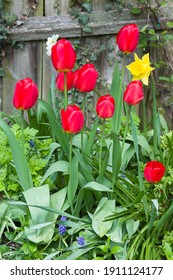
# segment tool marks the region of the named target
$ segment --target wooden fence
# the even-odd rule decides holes
[[[87,14],[84,8],[82,11],[80,5],[75,6],[78,13],[78,18],[75,19],[71,11],[75,11],[71,5],[74,1],[68,0],[16,0],[12,0],[5,3],[7,11],[15,13],[18,17],[16,24],[10,31],[12,39],[18,42],[24,42],[24,50],[11,48],[1,63],[5,70],[5,77],[0,80],[0,87],[1,109],[8,113],[12,113],[12,106],[11,102],[16,81],[26,77],[31,77],[37,83],[41,97],[47,99],[51,77],[55,72],[45,51],[47,37],[57,34],[61,37],[68,38],[74,42],[80,41],[83,46],[87,48],[89,43],[90,53],[90,57],[93,50],[94,62],[99,70],[101,78],[106,78],[108,83],[110,82],[112,75],[114,61],[110,60],[115,56],[115,36],[119,29],[125,24],[135,22],[141,28],[147,24],[153,26],[154,22],[147,21],[147,16],[145,12],[138,16],[132,15],[128,8],[128,1],[122,1],[127,2],[122,8],[118,5],[121,1],[103,0],[92,0],[92,12]],[[85,15],[88,21],[87,30],[84,27],[83,22],[79,22],[79,15]],[[164,29],[167,16],[167,14],[160,19],[160,24]],[[168,0],[169,2],[168,11],[173,10],[172,4],[172,0]],[[133,0],[135,6],[138,1]],[[153,0],[153,4],[160,2]],[[82,3],[82,0],[75,2]]]

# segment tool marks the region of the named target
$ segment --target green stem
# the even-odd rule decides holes
[[[101,141],[100,145],[99,158],[99,177],[101,173],[102,163],[102,152],[104,140],[105,126],[105,119],[103,119],[103,121],[101,133]]]
[[[129,127],[130,116],[131,110],[131,105],[129,105],[128,109],[127,118],[127,122],[124,133],[123,137],[122,148],[122,153],[123,151],[125,142],[127,134]]]
[[[72,141],[73,137],[71,133],[70,136],[70,140],[69,138],[70,142],[69,144],[70,144],[69,154],[69,158],[70,168],[71,168],[72,163],[71,165],[72,161]]]
[[[24,114],[24,110],[20,110],[20,115],[21,129],[21,142],[23,150],[24,151],[25,151],[24,146],[24,129],[25,125]]]
[[[153,103],[152,101],[153,109],[153,125],[154,133],[153,138],[154,152],[155,158],[157,154],[158,141],[157,136],[157,111],[156,107],[157,109],[156,98],[156,89],[153,81],[152,84],[152,91]]]
[[[64,100],[65,110],[67,108],[68,104],[67,88],[67,74],[68,73],[64,72]]]
[[[72,142],[73,136],[74,135],[70,134],[69,145],[70,143],[69,156],[69,169],[70,167],[69,173],[71,177],[72,171]],[[71,212],[73,215],[73,204],[72,202],[70,206],[71,208]],[[70,181],[70,176],[69,179]],[[75,177],[75,174],[74,175]]]
[[[85,119],[85,115],[86,101],[86,93],[83,93],[83,98],[82,107],[82,111],[84,115],[84,119]],[[81,131],[81,150],[83,154],[84,144],[83,137],[84,139],[83,128]]]
[[[147,138],[147,121],[146,114],[147,114],[146,110],[146,106],[145,93],[144,95],[144,99],[142,101],[142,112],[143,126],[143,130],[145,138]]]

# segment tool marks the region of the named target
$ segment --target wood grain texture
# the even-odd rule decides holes
[[[121,27],[129,23],[137,23],[140,29],[146,25],[146,14],[143,14],[138,18],[130,13],[129,9],[125,9],[121,12],[116,10],[105,11],[106,0],[93,0],[93,12],[89,14],[90,18],[89,26],[91,33],[85,33],[78,21],[71,17],[69,11],[69,0],[40,0],[36,10],[27,18],[22,19],[21,24],[15,26],[10,30],[11,38],[19,42],[24,42],[25,46],[24,50],[16,49],[12,49],[8,51],[8,55],[4,58],[2,63],[6,73],[5,77],[0,80],[0,87],[1,109],[8,113],[13,112],[12,101],[13,92],[16,81],[26,77],[30,77],[35,81],[39,88],[40,97],[47,100],[52,76],[56,76],[56,72],[53,68],[50,59],[45,53],[46,43],[46,39],[54,34],[59,34],[61,38],[67,38],[72,41],[80,39],[84,49],[88,42],[97,50],[108,35],[110,39],[109,43],[115,46],[115,36]],[[108,85],[111,81],[114,63],[110,65],[109,61],[114,55],[115,50],[109,51],[109,47],[100,53],[94,63],[99,71],[101,78],[106,78]],[[28,0],[12,0],[6,4],[9,11],[16,13],[20,19],[22,14],[28,14],[29,11]],[[159,19],[161,28],[167,28],[166,21],[173,19],[173,7],[172,0],[170,0],[170,6],[166,6],[164,16]],[[149,22],[149,26],[153,27],[153,22]],[[172,54],[169,61],[172,61]],[[169,50],[171,49],[169,44]]]

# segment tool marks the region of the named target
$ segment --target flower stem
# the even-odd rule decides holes
[[[99,158],[99,177],[101,173],[102,163],[102,153],[104,140],[105,128],[105,119],[103,119],[102,127],[101,134],[101,141],[100,145]]]
[[[143,130],[145,138],[147,137],[147,123],[146,112],[146,108],[145,95],[144,98],[142,101],[142,111],[143,125]]]
[[[23,150],[24,151],[25,151],[24,146],[24,129],[25,125],[24,116],[24,110],[20,110],[20,115],[21,129],[21,142]]]
[[[129,127],[130,116],[131,110],[131,105],[129,105],[128,109],[127,118],[127,122],[124,133],[123,137],[122,148],[122,153],[123,151],[125,142],[127,134]]]
[[[69,155],[69,159],[70,167],[71,169],[72,163],[71,165],[72,161],[72,137],[73,139],[72,134],[70,134],[70,138],[69,141],[70,139],[69,145],[70,143]]]
[[[67,88],[67,74],[68,73],[64,72],[64,100],[65,110],[67,108],[68,104]]]
[[[156,107],[157,109],[156,100],[156,90],[153,80],[152,82],[152,95],[153,99],[152,103],[153,115],[153,124],[154,132],[153,139],[154,151],[154,155],[156,156],[158,152],[158,142],[157,133],[158,135],[157,130],[157,114]]]
[[[84,115],[84,120],[85,118],[85,113],[86,99],[86,95],[87,94],[83,93],[83,98],[82,107],[82,111]],[[84,143],[83,138],[84,138],[83,129],[81,131],[81,150],[83,154],[84,144],[83,141]]]
[[[72,141],[73,137],[71,133],[70,135],[69,142],[70,146],[69,151],[69,173],[71,177],[72,175]],[[70,208],[71,206],[71,212],[73,215],[74,210],[73,212],[73,204],[71,201],[70,205],[71,203]],[[69,181],[68,188],[71,187],[70,181],[71,179],[69,176]],[[75,177],[75,174],[74,175]]]

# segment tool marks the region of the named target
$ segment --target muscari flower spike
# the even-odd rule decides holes
[[[84,237],[80,236],[79,236],[77,240],[79,245],[84,246],[85,244],[85,242]]]
[[[66,226],[61,224],[59,224],[58,229],[59,234],[62,235],[66,232]],[[64,216],[62,216],[60,220],[61,221],[66,221],[67,218]]]

